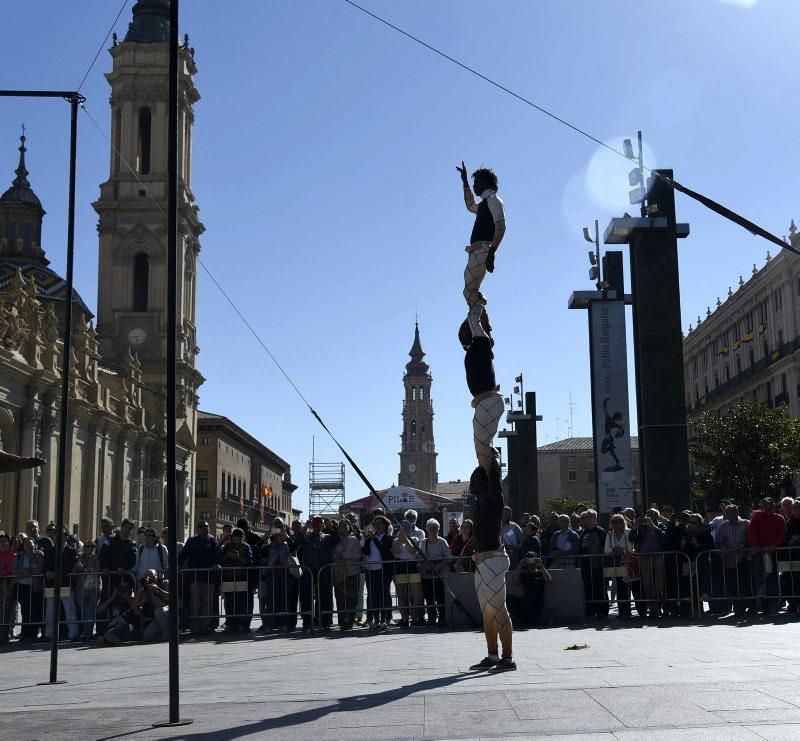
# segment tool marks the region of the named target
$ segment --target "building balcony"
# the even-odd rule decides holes
[[[749,367],[736,374],[728,380],[720,384],[716,388],[708,390],[706,394],[693,402],[687,407],[686,414],[690,415],[716,399],[734,391],[738,387],[764,371],[784,357],[790,356],[800,348],[800,335],[792,341],[783,343]],[[788,396],[785,392],[775,396],[775,405],[782,403],[788,403]],[[779,397],[783,400],[778,401]]]

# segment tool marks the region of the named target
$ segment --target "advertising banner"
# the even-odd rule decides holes
[[[625,305],[623,301],[609,300],[597,300],[589,302],[589,309],[594,445],[598,496],[598,512],[610,512],[615,507],[634,507],[634,495],[630,430],[625,319]]]

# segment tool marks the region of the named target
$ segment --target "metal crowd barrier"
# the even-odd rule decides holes
[[[311,607],[306,608],[305,599],[301,596],[303,584],[313,581],[312,571],[305,567],[275,567],[254,566],[241,568],[183,569],[179,572],[179,597],[182,606],[181,624],[195,634],[211,633],[224,619],[224,627],[230,632],[248,631],[254,618],[260,618],[264,630],[282,629],[289,631],[296,629],[298,619],[302,619],[304,627],[313,628]]]
[[[421,559],[381,561],[362,561],[337,562],[321,567],[316,574],[314,601],[315,615],[321,628],[331,627],[335,615],[339,626],[345,629],[362,622],[380,624],[393,620],[398,611],[402,623],[444,627],[448,623],[446,616],[445,584],[432,573],[427,563]],[[453,571],[457,564],[463,567],[464,557],[449,557],[431,562],[440,565],[440,573]]]
[[[0,579],[0,643],[16,634],[16,628],[20,629],[18,635],[29,642],[37,640],[50,634],[54,592],[51,579],[42,574],[28,576],[10,575]],[[60,630],[66,625],[68,637],[76,638],[90,634],[94,626],[98,591],[85,587],[87,579],[99,585],[103,576],[99,573],[76,573],[67,575],[60,591],[59,622]]]
[[[608,554],[580,554],[546,558],[544,562],[548,570],[571,568],[581,570],[587,616],[606,617],[611,606],[616,606],[619,616],[632,616],[634,608],[640,616],[667,614],[695,617],[698,613],[694,587],[695,573],[692,562],[686,553],[679,551],[661,551],[647,554],[635,553],[618,555]]]
[[[212,632],[223,622],[229,631],[249,630],[254,618],[259,618],[264,630],[294,631],[299,623],[311,630],[330,627],[335,620],[345,630],[361,622],[386,623],[399,613],[402,621],[447,625],[445,588],[440,579],[425,573],[428,565],[422,560],[369,562],[363,560],[326,565],[316,570],[303,567],[269,567],[182,569],[179,573],[179,605],[181,626],[197,635]],[[760,605],[774,612],[786,603],[800,612],[800,547],[782,547],[770,550],[742,548],[734,551],[712,550],[701,552],[694,561],[681,551],[666,551],[648,554],[602,555],[578,554],[574,556],[543,559],[548,569],[569,568],[580,569],[587,613],[602,617],[614,606],[621,616],[669,613],[694,618],[702,615],[704,603],[713,612],[732,606],[735,612]],[[31,583],[23,583],[24,576],[0,577],[0,643],[16,633],[32,642],[48,632],[48,611],[54,609],[51,582],[42,575],[27,577]],[[95,626],[100,634],[108,624],[108,617],[97,610],[124,578],[134,588],[136,581],[132,573],[87,572],[71,574],[61,590],[60,627],[70,636],[91,637]],[[462,557],[447,557],[441,571],[469,570],[472,562]]]
[[[731,607],[736,614],[743,614],[745,610],[761,608],[774,614],[786,603],[796,611],[800,605],[800,546],[785,546],[772,549],[758,548],[718,549],[701,552],[697,560],[698,575],[697,586],[697,604],[708,603],[710,612],[729,612]]]

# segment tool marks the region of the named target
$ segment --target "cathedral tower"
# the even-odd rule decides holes
[[[99,278],[96,327],[102,358],[121,365],[131,350],[141,361],[143,385],[165,390],[167,343],[167,186],[169,34],[169,0],[139,0],[133,7],[133,17],[124,40],[110,48],[114,68],[106,76],[111,89],[111,158],[109,179],[100,185],[100,197],[93,205],[99,217]],[[178,278],[177,396],[179,485],[192,485],[198,390],[204,379],[196,368],[196,288],[199,239],[204,230],[191,188],[191,147],[194,106],[200,97],[193,80],[197,70],[187,37],[179,51],[178,212]],[[144,400],[148,416],[163,420],[165,413],[163,397],[146,392]]]
[[[406,366],[406,372],[403,378],[405,393],[403,408],[403,431],[401,436],[400,471],[398,482],[399,486],[408,486],[435,493],[438,481],[433,426],[433,409],[430,394],[432,380],[428,365],[423,359],[425,354],[421,346],[418,323],[415,327],[414,343],[409,353],[411,360]]]

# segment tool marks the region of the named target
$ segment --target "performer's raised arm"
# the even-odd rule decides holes
[[[19,456],[0,449],[0,473],[15,472],[40,466],[46,463],[45,459],[38,457],[27,457]]]
[[[468,178],[465,164],[462,160],[461,167],[457,167],[461,177],[464,194],[464,199],[467,210],[473,213],[477,213],[478,206],[475,201],[471,187]]]

